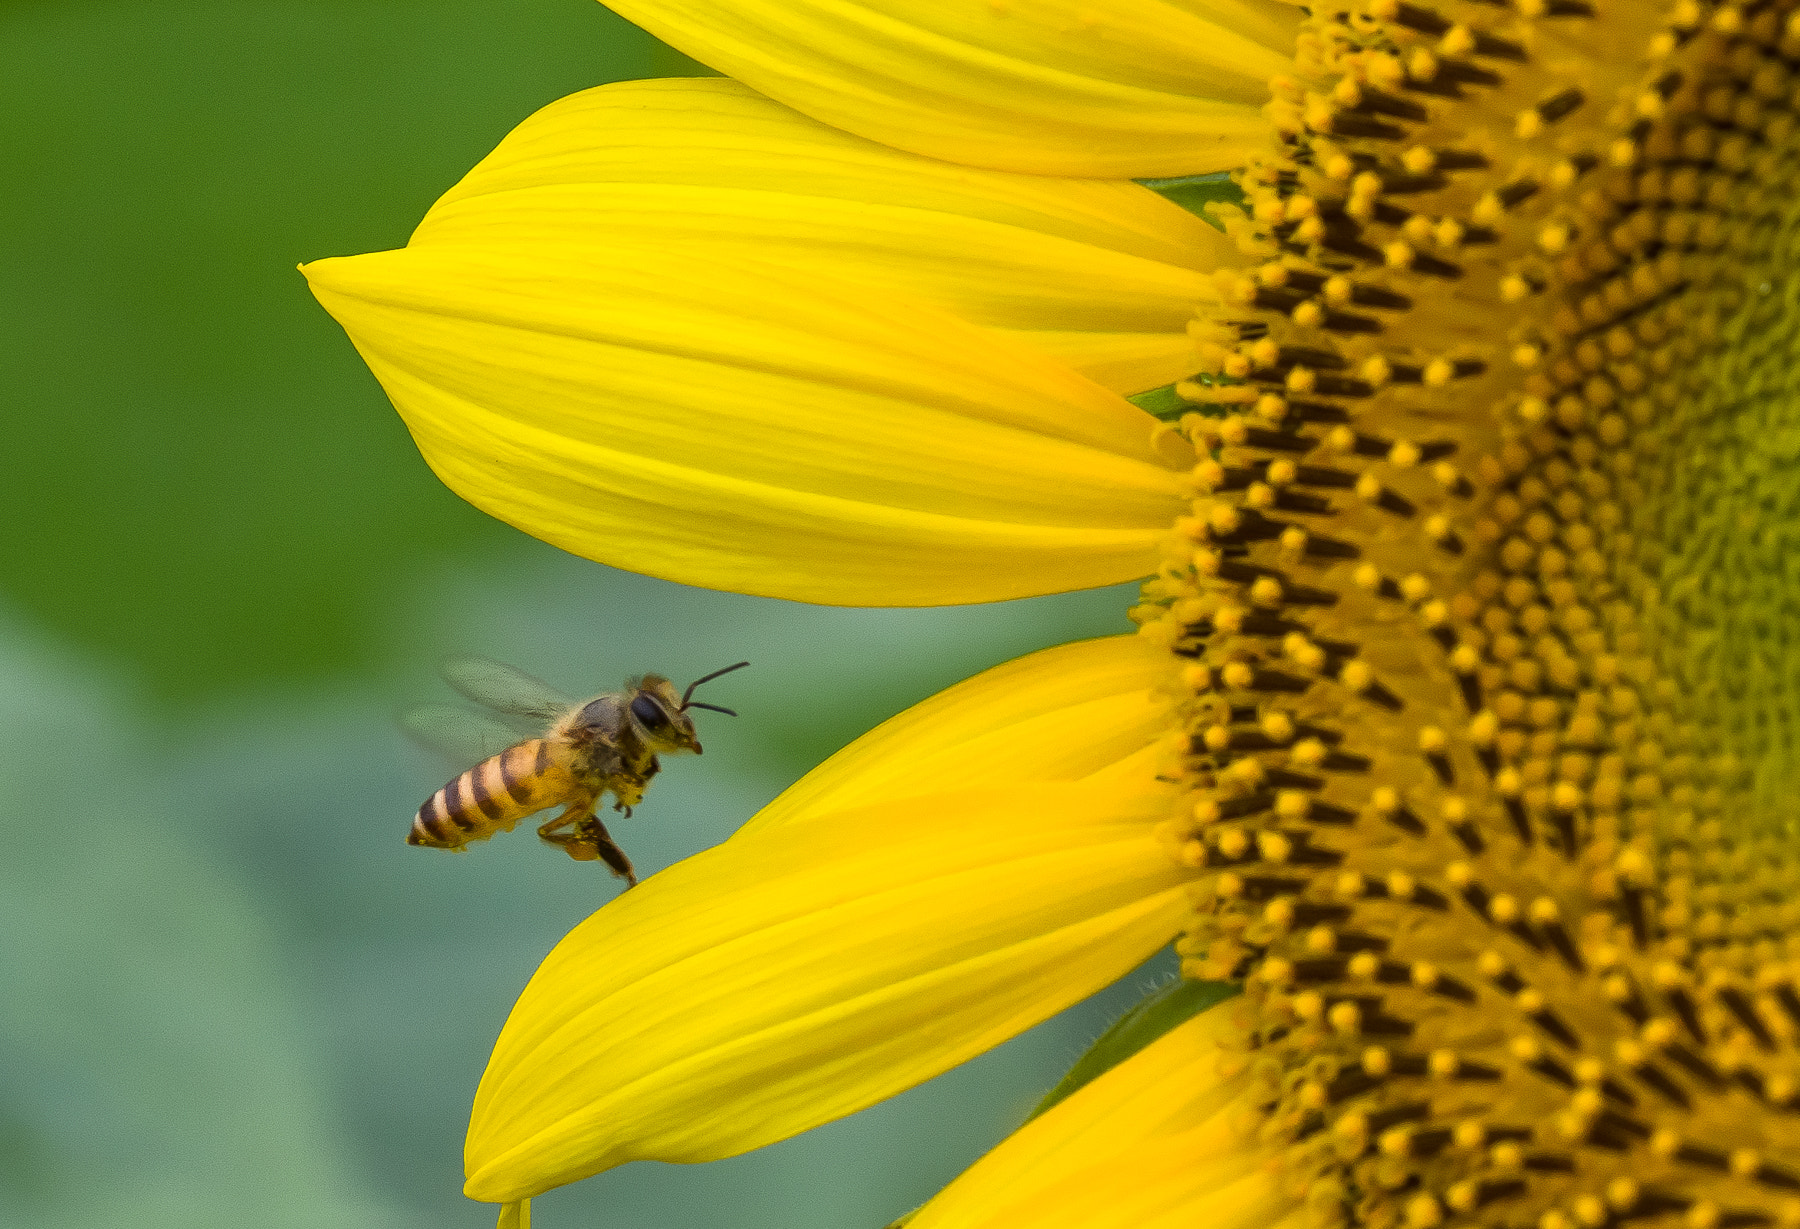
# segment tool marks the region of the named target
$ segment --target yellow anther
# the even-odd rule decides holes
[[[1312,802],[1311,795],[1301,790],[1284,790],[1277,793],[1274,811],[1277,817],[1287,820],[1303,820],[1310,813]]]
[[[1434,1229],[1443,1222],[1443,1210],[1436,1197],[1429,1194],[1419,1194],[1408,1200],[1405,1209],[1405,1218],[1408,1229]]]
[[[1407,150],[1402,156],[1401,161],[1406,170],[1415,175],[1424,175],[1435,169],[1437,158],[1435,152],[1424,146],[1415,145]]]

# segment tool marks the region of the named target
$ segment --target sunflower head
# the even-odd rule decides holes
[[[1035,1121],[924,1211],[918,1224],[1166,1224],[1604,1229],[1636,1220],[1699,1229],[1800,1226],[1800,916],[1794,903],[1794,512],[1800,500],[1800,428],[1790,356],[1800,349],[1800,11],[1781,3],[1373,0],[1308,13],[1270,2],[932,4],[783,0],[712,14],[636,0],[625,9],[778,101],[723,84],[647,88],[551,109],[440,204],[405,251],[308,266],[447,481],[496,513],[586,554],[680,579],[809,600],[925,604],[1040,593],[1146,575],[1132,637],[1050,652],[977,678],[844,751],[728,841],[600,912],[554,952],[519,1002],[479,1093],[469,1143],[470,1193],[513,1200],[628,1159],[727,1156],[850,1111],[963,1059],[1122,973],[1174,934],[1186,976],[1240,982],[1246,993],[1148,1046]],[[1242,202],[1210,211],[1230,242],[1141,186],[1079,175],[1175,176],[1234,167]],[[654,134],[621,142],[594,115],[631,113]]]

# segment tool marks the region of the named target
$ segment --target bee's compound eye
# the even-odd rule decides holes
[[[668,716],[661,706],[648,696],[640,694],[632,699],[630,707],[635,717],[647,728],[654,730],[668,727],[670,723]]]

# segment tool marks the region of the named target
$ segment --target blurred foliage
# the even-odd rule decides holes
[[[0,1102],[0,1224],[50,1229],[232,1229],[249,1224],[277,1229],[394,1229],[396,1207],[363,1195],[321,1082],[324,1064],[301,1025],[278,941],[249,885],[181,830],[179,799],[146,784],[150,760],[117,724],[108,687],[30,649],[16,627],[0,624],[0,786],[8,798],[31,797],[46,780],[83,782],[78,824],[9,822],[0,870]],[[95,763],[113,765],[118,775],[95,778]]]
[[[420,462],[401,423],[337,326],[316,306],[294,266],[307,258],[400,246],[430,203],[531,111],[567,93],[612,79],[696,71],[690,64],[590,0],[226,0],[214,4],[172,0],[10,0],[0,7],[0,141],[15,190],[0,196],[0,369],[7,371],[8,441],[0,456],[0,571],[8,596],[30,614],[138,674],[163,698],[189,701],[263,681],[366,667],[375,658],[373,586],[425,555],[497,548],[515,533],[452,497]]]

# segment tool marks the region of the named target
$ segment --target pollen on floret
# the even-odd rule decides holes
[[[1188,704],[1180,767],[1205,866],[1178,840],[1164,846],[1197,876],[1183,968],[1246,980],[1247,1053],[1269,1077],[1252,1132],[1326,1222],[1374,1228],[1607,1229],[1632,1221],[1720,1229],[1800,1224],[1800,1153],[1782,1116],[1800,1108],[1800,955],[1779,770],[1755,769],[1800,721],[1770,628],[1785,626],[1788,536],[1765,518],[1787,503],[1776,441],[1795,431],[1783,391],[1791,330],[1784,258],[1794,232],[1800,9],[1679,2],[1672,10],[1559,0],[1362,1],[1305,18],[1304,61],[1279,87],[1281,139],[1239,176],[1248,204],[1231,232],[1246,261],[1215,278],[1223,307],[1193,333],[1212,377],[1176,386],[1210,411],[1179,425],[1204,458],[1187,479],[1202,502],[1182,523],[1184,582],[1202,597],[1182,618],[1148,618],[1178,660]]]

